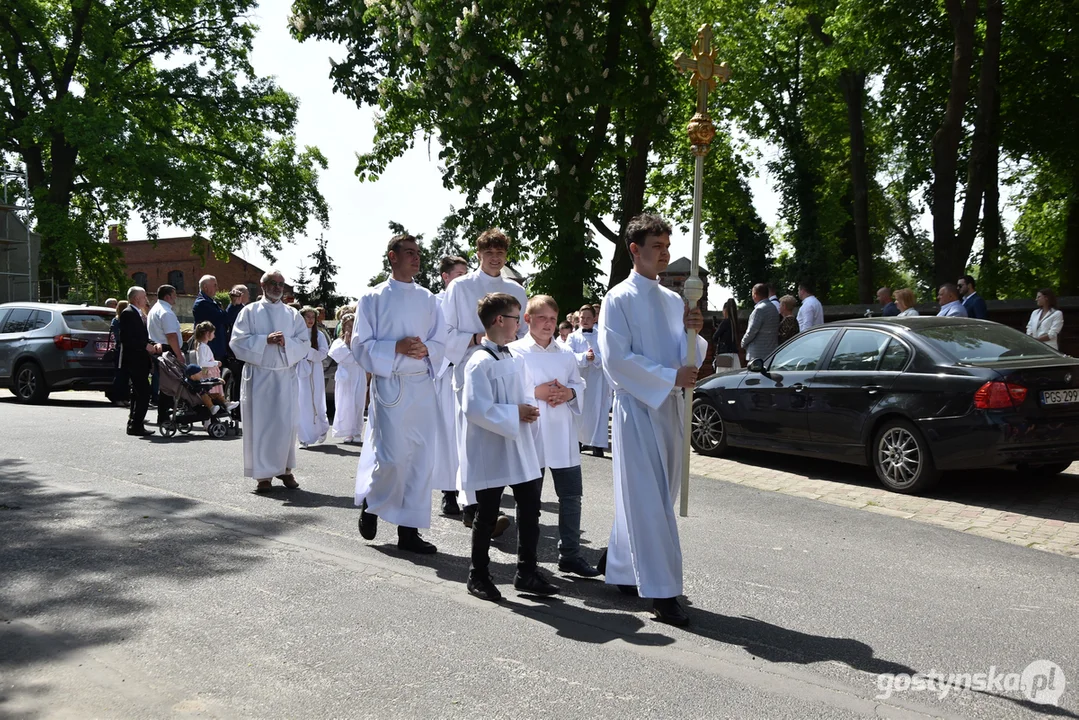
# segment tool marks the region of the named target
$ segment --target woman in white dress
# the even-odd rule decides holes
[[[1031,315],[1026,331],[1028,335],[1048,345],[1054,349],[1059,351],[1058,336],[1063,326],[1063,314],[1057,306],[1057,300],[1054,290],[1047,288],[1037,291],[1036,300],[1038,307]]]
[[[916,301],[913,291],[908,288],[897,290],[894,296],[897,307],[900,311],[897,317],[903,317],[918,316],[919,312],[915,308]]]
[[[297,364],[299,403],[298,439],[302,448],[312,444],[322,442],[329,431],[329,423],[327,418],[325,380],[323,362],[328,353],[328,347],[325,337],[316,326],[318,311],[312,307],[304,307],[301,313],[310,332],[310,347],[305,358]]]
[[[335,415],[333,423],[333,435],[342,439],[346,444],[363,438],[365,400],[367,389],[367,377],[366,372],[353,355],[350,347],[355,315],[350,313],[341,317],[339,336],[330,347],[329,356],[337,362],[335,386]]]

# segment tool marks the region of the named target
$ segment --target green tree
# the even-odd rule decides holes
[[[316,250],[308,257],[315,262],[310,269],[312,285],[310,292],[310,302],[325,309],[327,317],[331,317],[338,306],[344,303],[345,299],[337,293],[337,286],[335,278],[338,271],[338,267],[329,256],[326,238],[320,235]]]
[[[421,250],[421,269],[414,278],[414,282],[436,294],[443,289],[439,269],[442,258],[446,256],[461,256],[468,259],[468,255],[459,242],[457,229],[460,218],[451,209],[451,213],[444,219],[432,240],[428,243],[423,243],[424,234],[412,234],[401,224],[395,221],[389,223],[390,237],[401,234],[411,234],[416,238]],[[383,253],[383,270],[368,283],[372,287],[383,282],[390,276],[391,272],[387,254]]]
[[[329,39],[347,45],[347,57],[332,68],[336,90],[359,102],[381,107],[373,152],[361,157],[357,172],[362,180],[376,179],[388,164],[414,143],[417,132],[440,141],[445,183],[466,193],[465,224],[478,225],[476,217],[490,218],[524,244],[541,272],[533,279],[533,290],[551,293],[569,307],[597,290],[599,252],[587,224],[612,213],[621,224],[643,201],[652,137],[667,122],[663,107],[675,72],[652,28],[653,0],[606,0],[598,8],[586,2],[422,0],[373,0],[364,7],[321,0],[297,0],[294,4],[296,37]],[[605,237],[617,240],[619,232],[603,228]],[[616,258],[626,270],[624,252],[616,248]]]
[[[298,269],[296,278],[293,287],[293,295],[296,301],[305,306],[310,305],[312,301],[310,291],[310,284],[311,280],[307,273],[307,269],[302,263]]]
[[[298,102],[271,80],[256,76],[248,60],[256,27],[245,19],[255,9],[255,0],[165,0],[161,2],[82,0],[0,0],[0,153],[25,165],[33,199],[37,230],[42,236],[41,276],[67,281],[76,277],[116,287],[122,286],[123,267],[117,249],[101,241],[107,220],[137,214],[155,237],[160,224],[179,225],[210,239],[213,250],[221,255],[253,240],[269,258],[284,240],[302,232],[311,216],[325,225],[328,207],[317,189],[317,173],[327,162],[316,148],[298,149],[293,134]]]

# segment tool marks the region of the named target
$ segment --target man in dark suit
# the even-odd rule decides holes
[[[218,288],[217,279],[211,275],[204,275],[199,282],[200,292],[193,304],[192,312],[195,325],[205,322],[211,322],[215,328],[215,338],[208,344],[215,359],[223,363],[226,358],[226,351],[230,324],[228,315],[225,310],[220,307],[215,298]]]
[[[984,299],[976,293],[976,284],[974,278],[968,274],[960,277],[957,283],[957,288],[962,299],[962,303],[970,318],[987,319],[988,316],[987,305]]]
[[[151,370],[151,355],[156,352],[156,346],[151,343],[146,326],[146,313],[149,306],[145,290],[137,285],[128,290],[129,307],[119,314],[120,326],[119,330],[120,346],[120,367],[126,371],[131,379],[132,395],[127,426],[127,434],[135,436],[153,435],[145,426],[145,416],[148,409],[150,393],[149,375]]]
[[[227,324],[226,333],[226,348],[231,339],[232,329],[240,312],[249,301],[249,292],[246,286],[240,284],[233,287],[229,292],[231,304],[226,311]],[[231,401],[239,401],[241,378],[244,364],[228,348],[225,364],[231,371],[232,376],[230,386],[227,391]]]

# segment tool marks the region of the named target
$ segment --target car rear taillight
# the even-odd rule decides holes
[[[977,390],[974,396],[974,404],[977,409],[1005,409],[1017,407],[1025,400],[1028,390],[1024,386],[998,381],[994,381],[986,383]]]
[[[85,348],[89,344],[88,341],[80,339],[70,335],[56,335],[53,339],[55,345],[61,350],[68,351]]]

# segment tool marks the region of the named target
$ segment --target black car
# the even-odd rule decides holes
[[[1037,474],[1058,474],[1079,458],[1079,362],[1012,328],[983,320],[931,317],[869,319],[831,323],[797,335],[764,360],[753,360],[747,369],[714,375],[699,382],[694,392],[692,445],[700,454],[720,456],[731,446],[756,448],[872,466],[881,482],[894,492],[915,493],[930,487],[946,470],[1012,466]]]

